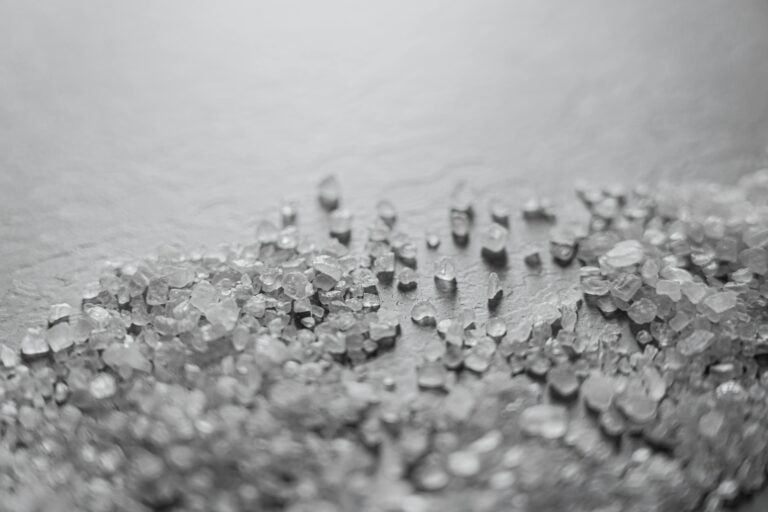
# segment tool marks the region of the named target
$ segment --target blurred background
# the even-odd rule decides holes
[[[0,338],[13,343],[26,327],[42,320],[51,302],[73,301],[105,260],[146,256],[170,244],[190,248],[251,240],[257,218],[273,214],[283,198],[299,202],[305,230],[320,228],[314,185],[329,172],[341,178],[345,204],[360,218],[372,217],[374,200],[388,196],[414,230],[446,223],[447,194],[457,179],[468,178],[479,191],[504,195],[514,204],[535,192],[570,201],[575,180],[655,184],[663,180],[705,179],[727,182],[768,164],[768,3],[764,0],[647,0],[641,3],[592,0],[580,2],[486,0],[356,1],[162,2],[0,1]]]

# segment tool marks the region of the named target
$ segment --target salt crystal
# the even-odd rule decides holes
[[[598,419],[601,430],[607,435],[615,438],[620,436],[625,432],[627,427],[626,422],[622,416],[614,409],[609,409],[604,411],[600,414]]]
[[[53,352],[59,352],[68,348],[74,343],[74,338],[70,324],[66,323],[57,323],[46,331],[46,340],[48,344]]]
[[[420,387],[429,389],[444,388],[446,382],[447,374],[445,367],[438,361],[424,361],[417,369],[417,383]]]
[[[486,324],[486,334],[497,341],[503,337],[507,332],[507,328],[506,324],[502,318],[495,317],[488,320]]]
[[[562,398],[570,398],[576,395],[579,389],[580,383],[575,373],[570,365],[562,364],[550,370],[547,375],[547,380],[555,394]]]
[[[95,399],[100,400],[114,396],[117,390],[117,385],[114,377],[108,373],[100,373],[89,383],[89,390],[91,394]]]
[[[487,298],[489,305],[493,306],[497,305],[503,296],[503,292],[498,275],[494,271],[489,274],[487,285]]]
[[[615,382],[610,378],[604,375],[597,373],[593,373],[582,383],[581,390],[583,396],[586,404],[590,409],[600,412],[607,410],[612,405],[615,391]]]
[[[629,273],[621,273],[615,277],[611,285],[611,294],[615,297],[625,302],[631,301],[632,299],[642,286],[642,280],[637,275]]]
[[[164,305],[168,300],[169,286],[167,278],[152,278],[149,283],[146,294],[146,304],[152,306]]]
[[[520,426],[527,434],[553,440],[563,437],[566,434],[568,425],[568,415],[566,409],[561,406],[545,404],[540,404],[529,407],[522,412],[520,416]]]
[[[448,468],[451,473],[457,476],[464,477],[469,477],[473,476],[479,472],[481,468],[480,458],[475,452],[469,451],[458,451],[451,454],[448,458]]]
[[[522,209],[523,218],[527,220],[540,221],[546,221],[551,222],[555,220],[555,215],[552,210],[552,206],[550,201],[546,199],[535,197],[531,197],[524,205]]]
[[[322,207],[328,211],[333,210],[339,207],[341,192],[339,183],[335,175],[329,175],[321,180],[318,185],[318,199]]]
[[[264,245],[275,244],[279,233],[279,228],[272,222],[267,220],[263,220],[258,223],[256,230],[256,238],[259,243]]]
[[[656,317],[657,311],[657,305],[648,298],[641,298],[641,299],[633,303],[627,312],[630,318],[637,324],[644,324],[649,323]]]
[[[235,301],[232,297],[228,297],[219,302],[211,304],[207,307],[204,313],[209,322],[213,325],[218,325],[228,331],[234,328],[239,316],[239,309]]]
[[[353,220],[353,215],[349,210],[343,209],[338,209],[331,212],[330,225],[330,235],[343,243],[347,243],[350,240]]]
[[[708,290],[707,286],[701,283],[690,281],[692,282],[683,282],[681,288],[682,292],[688,299],[692,304],[699,304],[706,295]]]
[[[312,285],[303,272],[289,272],[283,276],[282,283],[284,293],[293,300],[302,300],[312,295],[314,292]]]
[[[19,362],[19,357],[18,353],[6,345],[1,343],[0,348],[0,364],[7,368],[14,368]]]
[[[605,254],[605,263],[614,268],[624,268],[642,263],[645,256],[645,252],[642,243],[637,240],[626,240],[617,243],[612,249]]]
[[[33,357],[39,356],[45,354],[49,351],[49,347],[45,339],[43,332],[41,328],[29,328],[22,340],[20,346],[21,352],[24,356]]]
[[[386,200],[380,200],[376,205],[376,211],[378,216],[385,224],[391,228],[396,221],[397,217],[397,212],[395,207],[390,201]]]
[[[426,244],[428,248],[433,250],[438,248],[440,244],[440,238],[438,234],[429,230],[425,235]]]
[[[72,308],[69,304],[65,303],[61,303],[59,304],[54,304],[49,308],[48,323],[52,325],[58,322],[68,320],[72,312]]]
[[[664,279],[660,279],[656,285],[656,292],[660,295],[669,297],[672,301],[676,302],[680,301],[682,297],[681,290],[681,285],[679,281],[676,281]]]
[[[423,326],[434,326],[436,323],[436,319],[437,311],[430,301],[418,301],[413,305],[411,312],[411,317],[414,323]]]
[[[493,221],[506,227],[509,225],[510,210],[508,206],[505,202],[497,198],[495,198],[490,201],[489,208],[491,218]]]
[[[734,292],[717,292],[705,298],[702,303],[704,305],[711,309],[715,314],[722,314],[732,309],[736,306],[738,298],[738,294]]]
[[[436,265],[434,278],[437,285],[452,287],[456,285],[456,271],[453,262],[447,258],[443,258]]]
[[[714,333],[701,329],[697,329],[687,337],[678,341],[677,348],[678,352],[684,356],[688,357],[700,354],[707,350],[712,343],[715,337]]]
[[[535,250],[533,250],[524,255],[524,263],[529,267],[536,268],[541,266],[541,258],[539,252]]]
[[[410,291],[416,289],[418,282],[418,275],[413,269],[409,268],[405,268],[398,273],[397,284],[398,288],[403,291]]]
[[[456,244],[465,245],[469,242],[470,223],[470,219],[467,214],[458,212],[452,212],[450,219],[451,233]]]
[[[648,423],[656,417],[657,407],[657,403],[645,394],[637,392],[626,392],[619,395],[616,400],[616,406],[630,421],[641,424]]]
[[[555,262],[562,266],[566,266],[570,264],[575,256],[577,243],[575,235],[570,229],[562,228],[553,230],[550,237],[550,252]]]
[[[284,227],[292,226],[296,224],[297,216],[298,215],[297,210],[295,203],[288,201],[284,201],[280,208],[280,215],[283,228]]]
[[[451,193],[450,204],[451,211],[458,212],[468,215],[472,215],[473,207],[473,194],[467,182],[465,181],[459,181],[454,187]]]
[[[497,258],[506,253],[506,247],[508,236],[508,230],[502,226],[496,223],[493,223],[484,230],[482,238],[482,255],[487,258]]]
[[[204,311],[214,300],[217,294],[216,289],[207,281],[202,281],[195,285],[192,291],[190,302],[192,305],[201,311]]]

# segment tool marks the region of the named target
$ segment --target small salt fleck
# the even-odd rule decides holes
[[[615,390],[615,382],[610,378],[604,375],[597,373],[593,373],[582,383],[581,390],[583,396],[586,404],[590,409],[600,412],[607,410],[613,402]]]
[[[705,298],[702,303],[709,308],[716,314],[722,314],[732,309],[736,306],[738,298],[738,294],[735,292],[717,292]]]
[[[486,334],[492,338],[497,341],[503,337],[507,332],[507,328],[506,324],[502,318],[495,317],[488,320],[486,324]]]
[[[447,258],[443,258],[437,263],[434,277],[436,284],[443,286],[455,286],[456,282],[456,271],[453,262]]]
[[[419,386],[427,389],[442,388],[445,386],[447,375],[446,368],[438,361],[424,361],[417,369],[417,382]]]
[[[390,201],[386,200],[380,200],[376,205],[376,211],[378,216],[385,224],[391,228],[395,224],[397,217],[397,212],[395,207]]]
[[[434,326],[436,323],[436,318],[437,312],[433,304],[427,301],[419,301],[414,304],[411,311],[411,317],[414,323],[423,326]]]
[[[400,290],[404,291],[408,291],[416,289],[418,282],[418,274],[413,269],[409,268],[403,268],[398,274],[397,281],[397,285]]]
[[[46,341],[41,328],[29,328],[26,333],[20,344],[21,352],[23,355],[31,357],[39,356],[45,354],[49,351],[49,347]]]
[[[429,230],[425,235],[426,244],[429,249],[433,250],[437,249],[440,245],[440,238],[438,234]]]
[[[498,198],[493,198],[489,204],[489,210],[492,221],[502,225],[508,227],[509,223],[510,211],[508,204],[504,201]]]
[[[70,324],[66,323],[57,323],[50,328],[46,333],[46,340],[48,344],[53,352],[59,352],[68,348],[75,342]]]
[[[523,431],[531,435],[554,440],[562,437],[566,434],[568,425],[568,415],[566,409],[561,406],[545,404],[539,404],[527,408],[520,414],[520,425]]]
[[[605,254],[605,262],[613,268],[624,268],[642,263],[645,253],[642,243],[636,240],[626,240],[617,243],[612,249]]]
[[[498,275],[494,271],[489,274],[487,285],[487,298],[489,305],[494,306],[501,300],[503,296],[503,292]]]
[[[283,276],[282,283],[284,293],[293,300],[302,300],[312,295],[314,292],[312,285],[303,272],[289,272]]]
[[[571,398],[578,392],[580,383],[575,373],[570,365],[562,364],[548,371],[547,380],[555,394],[562,398]]]
[[[707,350],[714,340],[715,335],[711,332],[701,329],[697,329],[687,337],[678,341],[677,348],[678,352],[684,356],[690,357],[702,353]]]
[[[496,223],[492,223],[483,233],[482,240],[482,255],[487,258],[497,258],[505,253],[508,236],[508,230],[504,227]]]
[[[349,210],[343,209],[338,209],[331,212],[330,223],[330,235],[342,243],[346,243],[350,240],[353,220],[353,215]]]
[[[318,199],[322,207],[328,211],[333,210],[339,207],[341,192],[339,183],[335,175],[329,175],[321,180],[318,185]]]
[[[527,253],[524,257],[524,263],[529,267],[535,268],[541,266],[541,257],[538,251],[534,250]]]
[[[97,400],[108,398],[114,396],[117,390],[117,385],[114,377],[108,373],[100,373],[89,383],[89,389],[92,396]]]
[[[643,298],[632,304],[628,311],[629,316],[636,324],[646,324],[651,322],[656,317],[657,311],[657,306],[654,302],[647,298]]]
[[[49,309],[48,322],[51,325],[61,321],[68,320],[72,312],[72,308],[69,304],[65,303],[61,303],[52,305]]]
[[[456,451],[458,452],[451,453],[448,458],[448,470],[454,475],[462,477],[469,477],[475,475],[480,471],[481,467],[480,459],[477,453],[470,451]]]
[[[470,219],[467,214],[459,212],[452,212],[450,219],[451,232],[455,243],[459,245],[465,245],[469,242],[470,223]]]

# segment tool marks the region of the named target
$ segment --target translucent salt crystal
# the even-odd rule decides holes
[[[48,344],[53,352],[59,352],[68,348],[74,343],[74,338],[71,327],[69,323],[57,323],[46,331],[46,340]]]
[[[335,175],[329,175],[321,180],[318,185],[318,199],[322,207],[328,211],[333,210],[339,207],[341,196],[340,185]]]
[[[464,360],[464,365],[468,370],[480,373],[487,371],[491,363],[496,350],[496,344],[494,340],[489,337],[480,337],[470,349],[467,354]]]
[[[489,274],[487,285],[487,298],[489,305],[495,305],[500,301],[503,296],[503,290],[498,276],[494,271]]]
[[[520,426],[527,434],[552,440],[561,438],[566,434],[568,426],[568,417],[567,410],[561,406],[546,404],[539,404],[527,408],[520,414]]]
[[[417,287],[418,281],[418,275],[413,269],[409,268],[405,268],[398,273],[397,282],[398,287],[400,290],[407,291],[413,290]]]
[[[611,284],[611,294],[615,297],[625,302],[629,302],[642,287],[642,280],[637,275],[630,273],[621,273],[616,276]]]
[[[190,301],[192,305],[201,311],[204,311],[215,299],[217,295],[217,290],[207,281],[202,281],[197,283],[192,290]]]
[[[593,373],[582,383],[581,390],[582,395],[587,406],[594,411],[601,412],[610,408],[614,399],[616,385],[614,380],[602,374],[597,373]]]
[[[482,238],[482,254],[486,257],[498,257],[506,252],[506,246],[508,238],[508,230],[504,227],[497,223],[493,223],[484,230]]]
[[[641,372],[642,381],[649,397],[653,400],[657,402],[661,401],[664,396],[666,395],[667,387],[663,377],[655,366],[649,366],[644,367]]]
[[[538,251],[533,250],[524,255],[524,263],[529,267],[535,268],[541,266],[541,257]]]
[[[234,328],[239,316],[239,309],[235,300],[231,297],[228,297],[219,302],[211,304],[207,307],[204,313],[209,322],[213,325],[218,325],[228,331]]]
[[[0,347],[0,364],[7,368],[13,368],[18,365],[19,361],[19,357],[18,353],[3,343]]]
[[[699,304],[704,298],[708,292],[708,287],[701,283],[689,281],[687,282],[683,282],[681,286],[681,291],[688,299],[692,304]]]
[[[626,240],[617,243],[614,247],[605,254],[605,263],[614,268],[624,268],[642,263],[645,256],[645,251],[642,243],[637,240]]]
[[[453,262],[447,258],[443,258],[437,263],[434,278],[437,284],[455,285],[456,281],[456,271]]]
[[[627,312],[630,318],[637,324],[643,324],[650,323],[656,316],[658,308],[654,302],[647,298],[643,298],[635,302],[634,302]]]
[[[656,287],[656,292],[660,295],[669,297],[672,301],[676,302],[680,301],[682,297],[681,286],[680,282],[670,280],[662,279],[657,282]]]
[[[576,374],[571,366],[566,364],[562,364],[557,366],[549,371],[547,375],[547,381],[555,394],[562,398],[570,398],[576,395],[579,389],[580,383]]]
[[[450,207],[452,211],[471,215],[473,208],[473,194],[467,182],[465,181],[460,181],[455,185],[450,197]]]
[[[388,282],[393,278],[395,269],[395,255],[390,251],[388,251],[376,257],[374,263],[374,272],[380,280]]]
[[[502,338],[507,332],[507,326],[505,322],[502,318],[495,317],[488,320],[486,324],[486,334],[493,339],[498,340]]]
[[[618,310],[618,306],[613,298],[606,296],[605,297],[601,297],[597,300],[596,304],[601,313],[607,318],[613,318],[616,314]]]
[[[460,245],[464,245],[469,242],[470,223],[470,219],[467,214],[458,212],[452,212],[450,219],[450,223],[452,235],[455,242]]]
[[[330,225],[330,235],[343,243],[348,242],[351,236],[353,217],[352,213],[348,210],[344,209],[338,209],[331,212]]]
[[[447,463],[448,470],[454,475],[461,477],[470,477],[476,475],[481,470],[481,463],[479,455],[472,451],[465,450],[452,453],[449,455]]]
[[[150,280],[147,290],[145,300],[147,305],[153,306],[164,305],[168,300],[169,286],[167,278],[154,278]]]
[[[391,227],[395,224],[397,217],[397,211],[394,205],[390,201],[386,200],[380,200],[376,205],[376,211],[378,216],[387,226]]]
[[[283,276],[282,283],[284,293],[293,300],[302,300],[310,296],[315,292],[312,285],[303,272],[289,272]]]
[[[423,326],[432,326],[436,324],[436,317],[437,313],[436,309],[432,303],[428,301],[418,301],[413,305],[411,312],[411,317],[414,323]]]
[[[446,369],[440,361],[424,361],[417,369],[417,383],[420,387],[430,389],[446,387],[445,386],[447,374]]]
[[[622,435],[626,430],[627,426],[626,422],[619,412],[613,409],[608,409],[600,414],[598,420],[601,430],[608,436],[616,438]]]
[[[298,229],[294,226],[288,226],[279,231],[276,241],[276,245],[279,249],[286,250],[293,250],[297,248],[299,244],[299,236]]]
[[[660,265],[658,261],[654,259],[647,259],[643,264],[641,268],[641,276],[645,284],[656,287],[655,286],[659,278]]]
[[[691,323],[692,319],[690,315],[683,311],[678,311],[674,317],[670,319],[669,324],[670,328],[676,332],[681,332]]]
[[[716,314],[722,314],[732,309],[736,306],[738,299],[738,294],[734,292],[717,292],[705,298],[702,302],[702,304],[708,307]]]
[[[626,392],[619,395],[616,399],[616,406],[630,421],[641,424],[648,423],[656,417],[657,409],[657,403],[646,394],[637,392]]]
[[[682,283],[688,282],[693,280],[691,273],[684,269],[676,266],[671,265],[667,265],[662,268],[660,272],[660,276],[664,279],[675,281]]]
[[[554,261],[561,266],[568,266],[574,258],[576,253],[576,246],[577,244],[575,234],[572,230],[565,228],[559,228],[552,231],[550,235],[550,252]]]
[[[532,197],[523,205],[522,212],[523,218],[527,220],[548,221],[550,222],[555,220],[555,215],[552,209],[552,206],[550,201],[546,199],[536,197]]]
[[[276,243],[279,232],[278,227],[273,222],[266,220],[261,220],[257,226],[256,231],[256,238],[259,243],[264,244],[272,244]]]
[[[715,337],[714,333],[701,329],[697,329],[687,337],[678,341],[677,346],[678,352],[682,355],[688,357],[700,354],[706,351],[711,345]]]
[[[291,226],[296,224],[297,216],[298,214],[296,205],[292,202],[286,201],[281,204],[280,210],[280,215],[283,228],[284,227]]]
[[[493,198],[489,204],[489,210],[492,221],[507,227],[509,226],[510,208],[506,202],[498,198]]]
[[[425,235],[426,244],[428,248],[432,250],[437,249],[440,245],[440,238],[438,234],[429,230]]]
[[[404,264],[410,267],[415,267],[417,263],[418,250],[415,244],[409,242],[403,245],[397,249],[396,253],[399,260]]]
[[[49,351],[49,347],[45,339],[44,334],[41,328],[29,328],[22,340],[20,345],[21,353],[26,356],[33,357],[45,354]]]
[[[343,274],[342,267],[337,258],[329,255],[319,255],[312,259],[312,265],[315,271],[314,284],[317,288],[327,291],[333,289],[341,278]]]
[[[52,305],[49,309],[48,322],[51,325],[61,321],[68,320],[73,311],[71,306],[65,303],[61,303]]]
[[[115,395],[117,388],[117,384],[114,377],[108,373],[100,373],[91,380],[89,387],[89,391],[94,398],[98,400],[109,398]]]
[[[611,289],[611,283],[608,281],[598,276],[589,276],[581,280],[581,288],[583,293],[588,296],[599,297],[608,294]]]

